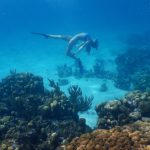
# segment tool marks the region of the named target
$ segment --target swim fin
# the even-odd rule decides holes
[[[46,38],[48,38],[50,36],[47,34],[35,32],[30,32],[31,34],[40,35]]]

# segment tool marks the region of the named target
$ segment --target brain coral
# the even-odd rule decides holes
[[[109,130],[100,129],[98,130],[94,130],[93,132],[81,135],[82,136],[73,139],[70,143],[63,147],[64,150],[150,150],[150,123],[146,122],[142,122],[140,121],[135,123],[121,127],[117,127]]]

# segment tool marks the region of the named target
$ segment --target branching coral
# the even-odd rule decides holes
[[[81,89],[78,85],[74,85],[72,86],[68,89],[69,95],[70,93],[69,99],[73,105],[75,111],[78,112],[83,112],[89,110],[91,108],[93,99],[94,98],[93,96],[89,97],[85,96],[86,97],[83,97]]]
[[[88,97],[88,96],[83,97],[83,95],[79,100],[79,108],[78,108],[80,112],[82,112],[86,111],[90,109],[92,105],[92,102],[94,98],[93,96]]]
[[[60,88],[58,83],[53,80],[48,79],[49,81],[49,86],[53,88],[54,89],[50,91],[52,92],[49,93],[51,93],[51,97],[57,96],[61,96],[63,93]]]

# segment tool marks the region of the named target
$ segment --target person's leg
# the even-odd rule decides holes
[[[74,42],[76,41],[70,40],[68,44],[67,51],[66,50],[66,55],[76,60],[77,60],[76,56],[74,55],[76,54],[72,52],[72,50],[76,43]]]
[[[42,36],[46,38],[60,39],[61,39],[68,42],[70,41],[72,37],[67,35],[57,35],[47,34],[34,32],[31,32],[31,34],[41,35]]]
[[[74,59],[78,68],[79,68],[80,74],[82,75],[84,71],[83,65],[80,59],[81,58],[77,58],[74,52],[72,52],[73,47],[75,46],[78,40],[78,39],[73,37],[69,42],[68,45],[66,54],[68,54],[66,55]]]
[[[79,39],[75,36],[71,38],[68,43],[67,51],[66,52],[67,56],[69,56],[73,58],[73,59],[77,59],[74,52],[73,51],[73,47],[77,44],[78,40]]]
[[[72,37],[67,35],[57,35],[47,34],[49,38],[57,39],[61,39],[68,42],[70,41]]]

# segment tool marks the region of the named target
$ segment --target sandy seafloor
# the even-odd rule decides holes
[[[65,64],[72,65],[74,64],[73,60],[65,55],[65,49],[67,45],[65,42],[57,40],[48,40],[41,37],[35,36],[27,32],[19,32],[17,33],[13,32],[8,36],[1,38],[0,51],[0,79],[1,79],[8,75],[10,70],[16,69],[17,72],[30,72],[43,77],[45,86],[48,88],[48,82],[47,78],[51,79],[58,80],[57,72],[56,70],[57,66]],[[87,112],[79,115],[85,118],[88,125],[94,128],[96,125],[97,116],[94,110],[94,106],[104,101],[110,100],[121,97],[127,92],[121,90],[114,87],[112,81],[95,78],[82,78],[78,79],[73,77],[68,78],[70,84],[66,86],[62,86],[62,90],[66,92],[70,85],[78,84],[81,88],[84,94],[89,96],[92,95],[94,96],[93,106],[91,110]],[[115,65],[113,61],[115,57],[122,48],[123,50],[123,45],[118,40],[119,36],[115,34],[110,34],[106,36],[102,36],[102,34],[95,34],[94,37],[98,37],[100,42],[100,46],[98,51],[94,50],[90,56],[82,52],[79,56],[82,60],[85,67],[91,69],[95,59],[101,58],[105,60],[107,68],[105,69],[115,70]],[[104,82],[106,82],[108,87],[108,92],[99,92],[100,85]]]

